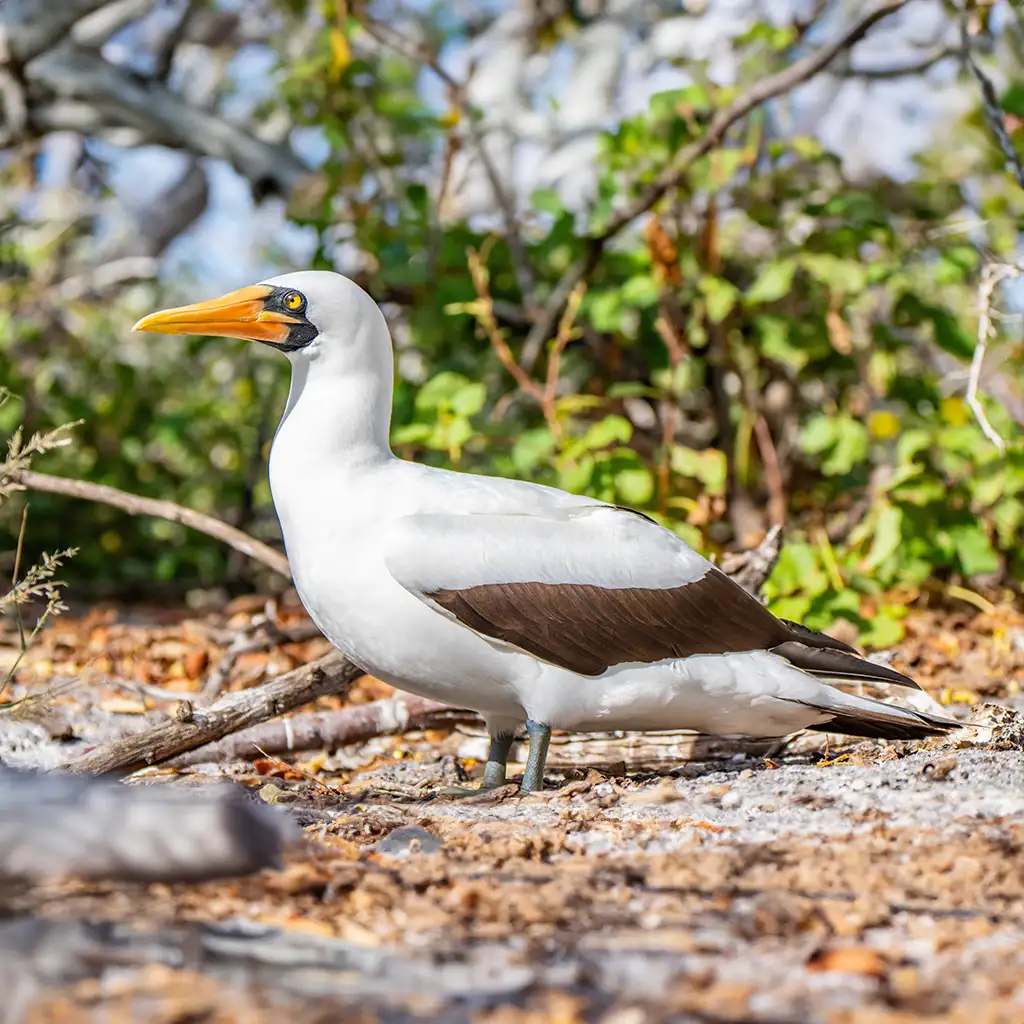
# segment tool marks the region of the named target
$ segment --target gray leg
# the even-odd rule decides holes
[[[487,791],[499,788],[505,784],[508,758],[514,739],[514,732],[495,731],[490,734],[490,745],[483,779],[478,788],[459,787],[445,788],[438,791],[437,797],[455,799],[471,797]]]
[[[520,789],[521,793],[539,792],[543,789],[545,765],[551,736],[551,730],[549,726],[527,719],[526,726],[530,741],[528,759]]]
[[[514,737],[513,733],[496,733],[491,735],[488,757],[480,790],[486,790],[498,788],[504,785],[506,780],[507,762]]]

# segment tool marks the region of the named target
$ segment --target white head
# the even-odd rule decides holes
[[[287,353],[292,364],[292,388],[281,425],[302,404],[310,429],[348,448],[366,441],[386,450],[393,384],[393,356],[387,323],[379,307],[363,289],[343,275],[324,271],[305,271],[279,276],[208,301],[151,313],[135,324],[134,330],[171,334],[190,334],[240,338],[260,342]]]
[[[334,363],[348,351],[371,346],[388,335],[386,322],[378,306],[366,292],[346,277],[329,271],[303,271],[279,276],[207,301],[152,313],[135,324],[134,330],[173,334],[191,334],[230,337],[262,342],[297,357]]]

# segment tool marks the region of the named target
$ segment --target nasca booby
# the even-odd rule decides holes
[[[848,644],[778,618],[679,537],[640,513],[538,484],[439,469],[398,459],[388,445],[395,367],[386,319],[372,298],[351,280],[330,272],[301,272],[280,276],[209,301],[152,313],[135,324],[136,331],[221,336],[259,341],[285,352],[291,363],[290,393],[271,449],[270,483],[297,592],[313,620],[331,642],[361,668],[403,690],[482,713],[491,739],[483,787],[502,786],[514,733],[525,722],[531,744],[521,791],[541,789],[551,728],[579,731],[692,729],[719,735],[781,736],[805,729],[881,738],[917,738],[948,731],[956,722],[841,691],[833,681],[884,683],[919,688],[908,676],[865,660]]]

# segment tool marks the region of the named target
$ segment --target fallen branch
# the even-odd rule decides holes
[[[63,767],[70,771],[94,774],[132,771],[142,767],[157,764],[238,731],[261,723],[328,695],[344,696],[351,685],[364,673],[336,651],[315,662],[296,669],[260,686],[228,695],[206,709],[197,710],[187,700],[179,704],[177,718],[94,749],[66,763]]]
[[[588,237],[585,254],[565,271],[530,331],[523,345],[520,365],[529,372],[547,340],[551,337],[562,309],[577,285],[587,280],[599,262],[607,244],[628,225],[651,208],[670,190],[680,185],[696,161],[716,148],[732,126],[760,106],[809,80],[862,39],[875,24],[904,7],[910,0],[883,0],[866,10],[836,38],[781,71],[763,78],[714,115],[704,135],[683,148],[671,162],[633,203],[614,216],[603,230]]]
[[[411,695],[397,694],[392,697],[336,711],[303,714],[255,726],[179,756],[168,764],[175,768],[204,763],[256,758],[261,755],[336,748],[349,744],[366,742],[374,737],[448,726],[459,721],[480,722],[479,717],[472,712],[458,710],[439,702]]]
[[[28,470],[15,470],[5,475],[3,482],[8,481],[23,489],[78,498],[112,506],[133,515],[147,515],[182,524],[219,540],[289,579],[290,571],[286,556],[260,541],[212,516],[183,507],[167,500],[146,498],[105,485],[51,475]]]
[[[162,785],[126,786],[96,779],[31,773],[0,769],[0,881],[43,881],[64,877],[125,882],[196,882],[246,874],[277,864],[283,847],[294,831],[284,816],[232,786],[187,789]]]

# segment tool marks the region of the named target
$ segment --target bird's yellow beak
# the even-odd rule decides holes
[[[135,324],[133,330],[169,334],[181,334],[228,337],[283,345],[288,339],[291,325],[303,322],[280,312],[266,309],[265,301],[274,290],[266,285],[256,285],[240,289],[215,299],[190,305],[158,311],[145,316]]]

